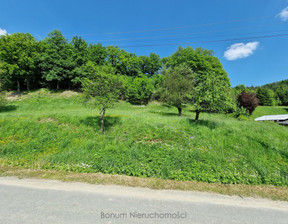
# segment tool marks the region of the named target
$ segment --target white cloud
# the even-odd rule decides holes
[[[227,48],[228,49],[224,52],[224,56],[227,60],[231,60],[230,61],[239,59],[248,57],[248,56],[252,55],[259,45],[259,42],[250,42],[246,44],[242,43],[238,43],[234,44]]]
[[[1,29],[0,27],[0,37],[2,35],[6,35],[7,33],[8,32],[4,29]]]
[[[288,21],[288,7],[285,8],[276,16],[282,19],[280,20],[287,21]]]

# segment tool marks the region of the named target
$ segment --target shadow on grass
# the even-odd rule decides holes
[[[178,116],[179,117],[178,113],[177,112],[173,113],[169,112],[161,112],[153,111],[149,111],[149,112],[154,114],[158,114],[162,116]],[[182,116],[186,116],[184,115],[182,114]]]
[[[205,126],[211,129],[212,131],[212,129],[216,129],[219,125],[217,122],[208,120],[199,120],[196,122],[195,123],[194,119],[189,119],[191,118],[187,119],[189,124],[193,126]]]
[[[6,106],[0,106],[0,113],[4,112],[8,112],[15,111],[17,108],[17,106],[13,105],[8,105]]]
[[[80,121],[86,125],[100,130],[101,122],[100,118],[97,116],[98,117],[90,116]],[[104,126],[105,130],[108,130],[112,127],[118,124],[121,124],[121,121],[119,117],[115,117],[105,116],[104,119]]]

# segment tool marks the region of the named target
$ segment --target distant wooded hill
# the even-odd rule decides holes
[[[285,80],[276,82],[275,82],[268,84],[262,86],[262,87],[272,89],[274,91],[276,91],[278,87],[285,86],[287,87],[288,85],[288,79]]]

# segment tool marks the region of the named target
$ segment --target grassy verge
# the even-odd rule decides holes
[[[242,121],[235,119],[230,115],[201,113],[199,123],[194,123],[193,119],[195,115],[191,108],[186,108],[182,117],[177,117],[177,110],[158,103],[152,103],[147,106],[134,106],[125,102],[121,102],[108,111],[105,120],[106,130],[104,134],[100,133],[98,111],[85,108],[79,103],[77,95],[67,95],[60,93],[50,93],[46,91],[35,91],[13,101],[7,106],[0,108],[0,166],[5,167],[13,167],[17,166],[35,170],[54,170],[58,172],[85,173],[85,175],[97,173],[123,175],[150,179],[156,178],[160,181],[181,181],[195,181],[200,184],[212,183],[221,186],[245,186],[257,189],[257,185],[262,186],[282,186],[284,190],[288,185],[288,128],[274,123],[264,122],[254,122],[252,117],[268,114],[287,113],[287,107],[258,107],[250,120]]]
[[[276,200],[288,201],[288,187],[262,186],[224,184],[215,184],[191,181],[180,181],[166,180],[155,178],[143,178],[118,175],[112,175],[100,173],[81,173],[65,171],[47,170],[25,169],[21,167],[6,166],[0,165],[0,176],[16,176],[20,178],[30,178],[51,179],[65,181],[82,182],[92,184],[96,184],[111,185],[109,184],[133,187],[141,187],[162,190],[175,190],[194,191],[216,193],[228,195],[236,195],[242,197],[266,198]]]

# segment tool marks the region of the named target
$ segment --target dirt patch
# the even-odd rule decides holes
[[[13,92],[8,92],[5,97],[8,101],[12,101],[17,100],[21,97],[21,93]]]
[[[57,121],[53,118],[43,118],[45,119],[40,119],[39,122],[42,123],[50,122],[54,122]]]
[[[60,96],[63,97],[67,97],[68,98],[73,96],[78,95],[78,93],[74,91],[65,91],[61,93]]]

